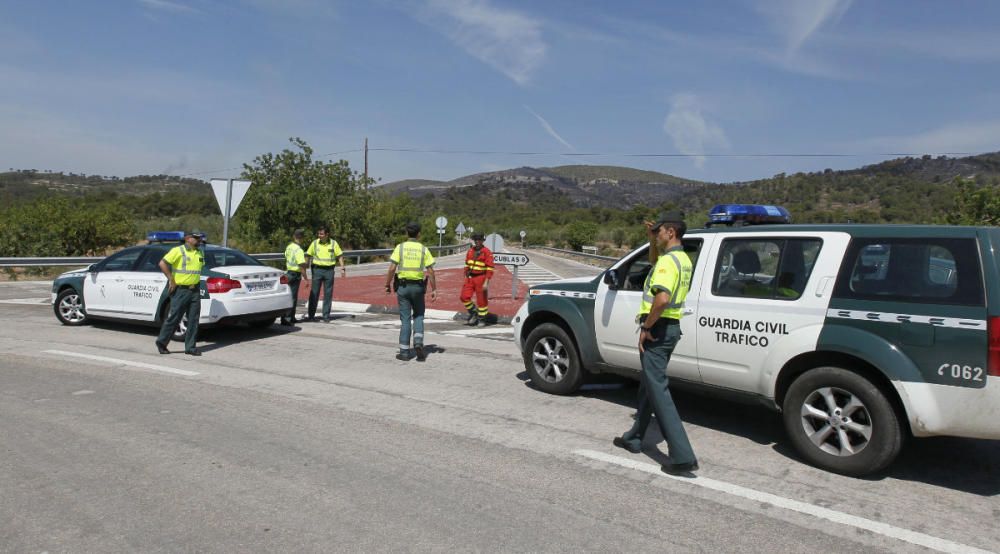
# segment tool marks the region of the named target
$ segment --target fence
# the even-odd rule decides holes
[[[105,257],[0,257],[0,267],[39,267],[62,266],[85,266],[102,261]],[[344,257],[356,259],[356,262],[360,264],[362,258],[391,255],[393,249],[371,249],[367,250],[350,250],[342,252]],[[439,255],[443,252],[447,254],[460,250],[464,250],[468,247],[467,243],[462,245],[428,246],[430,250]],[[273,261],[284,260],[284,253],[278,252],[273,253],[249,254],[260,261]]]

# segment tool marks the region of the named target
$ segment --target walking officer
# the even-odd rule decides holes
[[[426,352],[424,348],[424,322],[426,283],[430,282],[432,302],[436,300],[436,280],[433,268],[435,261],[428,248],[418,241],[421,227],[418,223],[412,222],[405,227],[408,239],[394,248],[386,277],[385,290],[387,295],[391,293],[393,280],[395,280],[401,326],[399,338],[399,352],[396,356],[397,360],[407,361],[411,358],[410,349],[412,316],[412,341],[417,361],[426,361]]]
[[[163,323],[158,337],[155,343],[160,354],[169,354],[167,347],[169,340],[185,314],[187,315],[187,327],[185,337],[185,354],[200,356],[201,352],[196,348],[196,337],[198,332],[201,302],[200,291],[201,273],[204,266],[204,257],[202,251],[198,249],[202,235],[199,231],[189,231],[185,233],[184,244],[173,248],[159,261],[159,267],[167,278],[169,301],[169,313]]]
[[[337,242],[330,237],[329,228],[324,225],[317,229],[317,239],[312,242],[305,253],[312,272],[312,286],[309,297],[308,306],[308,321],[314,321],[321,285],[323,290],[323,323],[329,323],[330,317],[335,271],[335,264],[339,261],[342,277],[347,277],[341,248]]]
[[[488,313],[488,300],[489,282],[493,276],[494,266],[494,260],[492,252],[482,244],[485,238],[482,233],[477,232],[471,235],[473,242],[466,254],[465,267],[466,279],[461,292],[460,299],[469,313],[467,321],[469,326],[485,326]],[[474,294],[476,298],[476,302],[471,301]]]
[[[639,347],[642,369],[638,398],[638,409],[633,427],[613,441],[614,445],[634,453],[641,452],[643,438],[654,412],[662,435],[668,442],[670,461],[661,466],[662,472],[674,474],[698,471],[698,464],[669,390],[666,369],[672,353],[681,336],[679,321],[682,316],[682,307],[690,286],[693,269],[690,259],[684,251],[681,239],[686,231],[683,215],[677,212],[671,212],[659,218],[656,223],[646,222],[650,243],[649,259],[652,267],[644,285],[641,306],[637,319],[639,323]]]
[[[301,229],[296,229],[293,233],[293,241],[289,243],[285,250],[286,272],[289,288],[291,292],[292,306],[285,316],[281,318],[281,325],[291,326],[296,323],[296,312],[298,305],[298,294],[301,282],[305,281],[308,285],[308,277],[304,274],[305,264],[305,253],[301,245],[305,232]]]

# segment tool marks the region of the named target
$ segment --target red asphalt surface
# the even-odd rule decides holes
[[[359,303],[398,309],[396,294],[386,294],[384,289],[385,275],[352,276],[350,266],[346,277],[342,277],[338,269],[334,284],[333,301]],[[504,266],[496,266],[489,288],[489,312],[496,316],[509,318],[515,314],[525,300],[528,288],[523,282],[518,282],[517,300],[512,297],[512,273]],[[431,302],[429,289],[426,298],[427,309],[445,310],[465,313],[466,309],[459,299],[462,287],[465,281],[464,268],[435,270],[438,295],[437,301]],[[308,300],[310,287],[304,284],[300,287],[299,296],[300,300]]]

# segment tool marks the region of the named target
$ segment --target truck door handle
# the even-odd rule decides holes
[[[830,276],[826,276],[821,278],[821,279],[817,286],[815,293],[816,297],[821,297],[824,295],[829,284],[832,279]]]
[[[692,308],[686,308],[682,309],[682,314],[685,315],[690,315],[694,314],[695,310]]]

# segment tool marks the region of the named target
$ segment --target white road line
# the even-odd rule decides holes
[[[45,350],[42,352],[57,355],[80,358],[117,364],[137,367],[179,375],[186,376],[198,376],[199,372],[184,370],[153,364],[93,355],[57,350]]]
[[[481,329],[477,329],[442,331],[438,331],[439,333],[444,334],[462,336],[479,335],[502,334],[513,334],[513,328],[483,328]]]
[[[17,299],[8,299],[0,300],[0,304],[32,305],[51,305],[52,301],[51,298],[21,298]]]
[[[591,450],[575,450],[575,454],[595,460],[668,478],[691,485],[697,486],[749,500],[768,504],[791,511],[813,516],[820,519],[865,530],[888,537],[942,552],[953,553],[988,553],[989,551],[883,523],[763,492],[732,484],[703,477],[687,478],[668,475],[663,473],[659,466]]]

